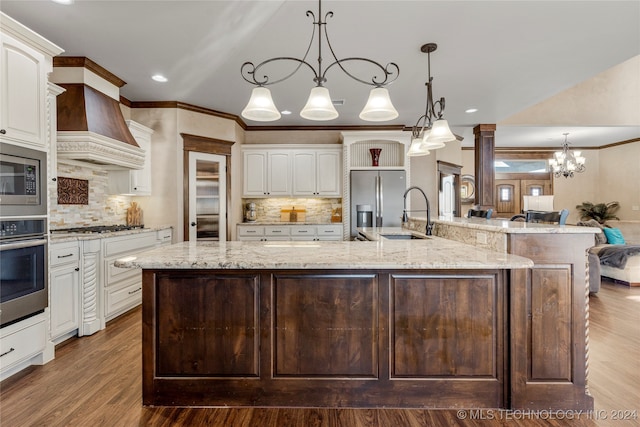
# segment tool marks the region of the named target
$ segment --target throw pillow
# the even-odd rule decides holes
[[[605,234],[607,239],[607,243],[612,244],[617,244],[624,245],[625,241],[619,228],[604,228],[603,230]]]
[[[599,223],[594,219],[590,219],[586,221],[581,221],[577,222],[578,227],[579,226],[587,226],[599,228],[601,231],[597,233],[595,235],[595,245],[599,245],[607,243],[607,238],[603,232],[602,231],[605,228]]]

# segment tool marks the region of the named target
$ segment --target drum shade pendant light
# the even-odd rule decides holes
[[[332,120],[338,117],[338,113],[333,105],[328,89],[323,85],[327,82],[326,73],[333,68],[337,68],[343,71],[347,76],[360,83],[373,86],[367,103],[359,116],[364,121],[387,121],[397,118],[398,114],[391,101],[386,86],[395,81],[399,74],[399,68],[395,63],[391,62],[384,66],[370,59],[358,57],[351,57],[338,59],[330,42],[326,27],[328,18],[333,16],[333,12],[329,11],[323,17],[322,12],[322,1],[319,0],[317,16],[313,11],[307,11],[306,15],[312,17],[314,26],[310,41],[303,58],[285,57],[276,57],[268,59],[256,65],[252,62],[248,61],[241,65],[241,74],[244,80],[255,86],[248,104],[242,112],[242,116],[250,120],[261,121],[269,121],[278,120],[281,116],[272,99],[268,86],[284,81],[293,76],[304,65],[313,72],[315,85],[312,89],[306,104],[300,114],[304,119],[320,121]],[[267,64],[288,60],[294,64],[293,70],[283,77],[271,81],[266,72]],[[348,69],[349,62],[358,62],[370,66],[375,70],[370,80],[365,80],[353,74]],[[306,61],[315,40],[317,44],[317,67]],[[322,49],[325,44],[331,55],[333,62],[323,67]]]
[[[418,119],[412,130],[412,143],[409,150],[408,155],[413,156],[427,155],[432,150],[445,147],[445,143],[454,141],[458,138],[451,131],[446,120],[442,118],[445,107],[445,98],[441,97],[438,101],[433,102],[433,80],[430,69],[430,54],[437,49],[437,43],[427,43],[421,47],[421,52],[427,53],[428,61],[428,79],[425,84],[427,88],[426,112]]]
[[[569,143],[567,139],[569,133],[562,133],[565,137],[561,151],[554,153],[554,158],[549,159],[549,164],[556,178],[563,176],[566,178],[573,177],[575,173],[581,173],[586,170],[585,163],[585,158],[582,156],[580,151],[571,151],[569,148]]]

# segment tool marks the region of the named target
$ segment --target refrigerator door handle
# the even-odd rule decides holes
[[[383,186],[382,177],[378,175],[376,178],[376,197],[377,201],[376,212],[376,226],[382,227],[383,223],[383,203],[384,205],[383,196]]]

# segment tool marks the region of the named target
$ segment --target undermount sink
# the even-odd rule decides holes
[[[380,236],[385,238],[388,239],[407,240],[418,239],[429,239],[429,237],[427,236],[421,236],[410,234],[380,234]]]

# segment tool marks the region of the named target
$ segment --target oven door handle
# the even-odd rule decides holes
[[[44,245],[47,243],[47,239],[38,239],[25,241],[24,240],[16,242],[0,244],[0,251],[19,249]]]

